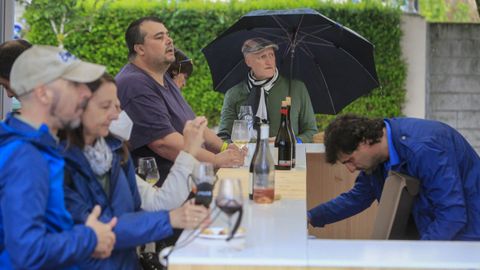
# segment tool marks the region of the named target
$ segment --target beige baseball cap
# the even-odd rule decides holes
[[[255,38],[254,38],[246,40],[243,45],[241,49],[241,50],[244,55],[250,53],[256,53],[264,50],[268,48],[273,48],[274,50],[278,50],[278,45],[267,39],[259,37]]]
[[[67,51],[53,46],[34,45],[19,56],[13,64],[10,79],[10,85],[13,91],[19,96],[25,95],[37,87],[61,78],[67,80],[80,83],[86,83],[94,81],[101,77],[106,71],[105,66],[86,62],[80,60]]]

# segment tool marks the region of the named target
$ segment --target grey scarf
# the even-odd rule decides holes
[[[112,165],[113,156],[112,152],[110,148],[103,137],[99,137],[96,141],[93,146],[86,145],[83,152],[96,176],[101,176],[108,172]]]

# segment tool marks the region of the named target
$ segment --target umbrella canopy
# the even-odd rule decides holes
[[[276,53],[277,64],[280,74],[287,78],[300,80],[304,82],[309,92],[315,113],[335,114],[355,99],[367,93],[379,86],[374,60],[374,46],[367,40],[353,31],[311,9],[293,9],[291,10],[259,10],[251,12],[241,18],[202,50],[207,60],[212,76],[214,89],[223,93],[246,78],[249,69],[245,64],[241,48],[245,40],[256,37],[261,37],[271,40],[280,47]]]

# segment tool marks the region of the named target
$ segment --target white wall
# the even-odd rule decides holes
[[[402,26],[403,36],[401,42],[403,56],[407,64],[406,92],[406,103],[405,103],[402,111],[405,116],[420,118],[425,118],[426,112],[426,72],[427,28],[427,24],[421,16],[413,14],[404,14],[402,17]]]

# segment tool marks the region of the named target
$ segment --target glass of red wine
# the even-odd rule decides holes
[[[190,175],[195,185],[195,204],[199,205],[203,205],[208,208],[212,200],[212,196],[213,188],[217,179],[215,173],[213,164],[205,162],[198,162],[194,167],[192,174]]]
[[[225,240],[229,241],[234,237],[235,233],[238,229],[241,222],[243,210],[243,194],[241,188],[241,184],[239,179],[231,179],[228,178],[220,180],[220,185],[218,190],[218,194],[215,200],[215,203],[218,208],[228,216],[228,225],[230,233],[229,237]],[[236,222],[232,229],[231,220],[232,216],[237,212],[239,212]]]

